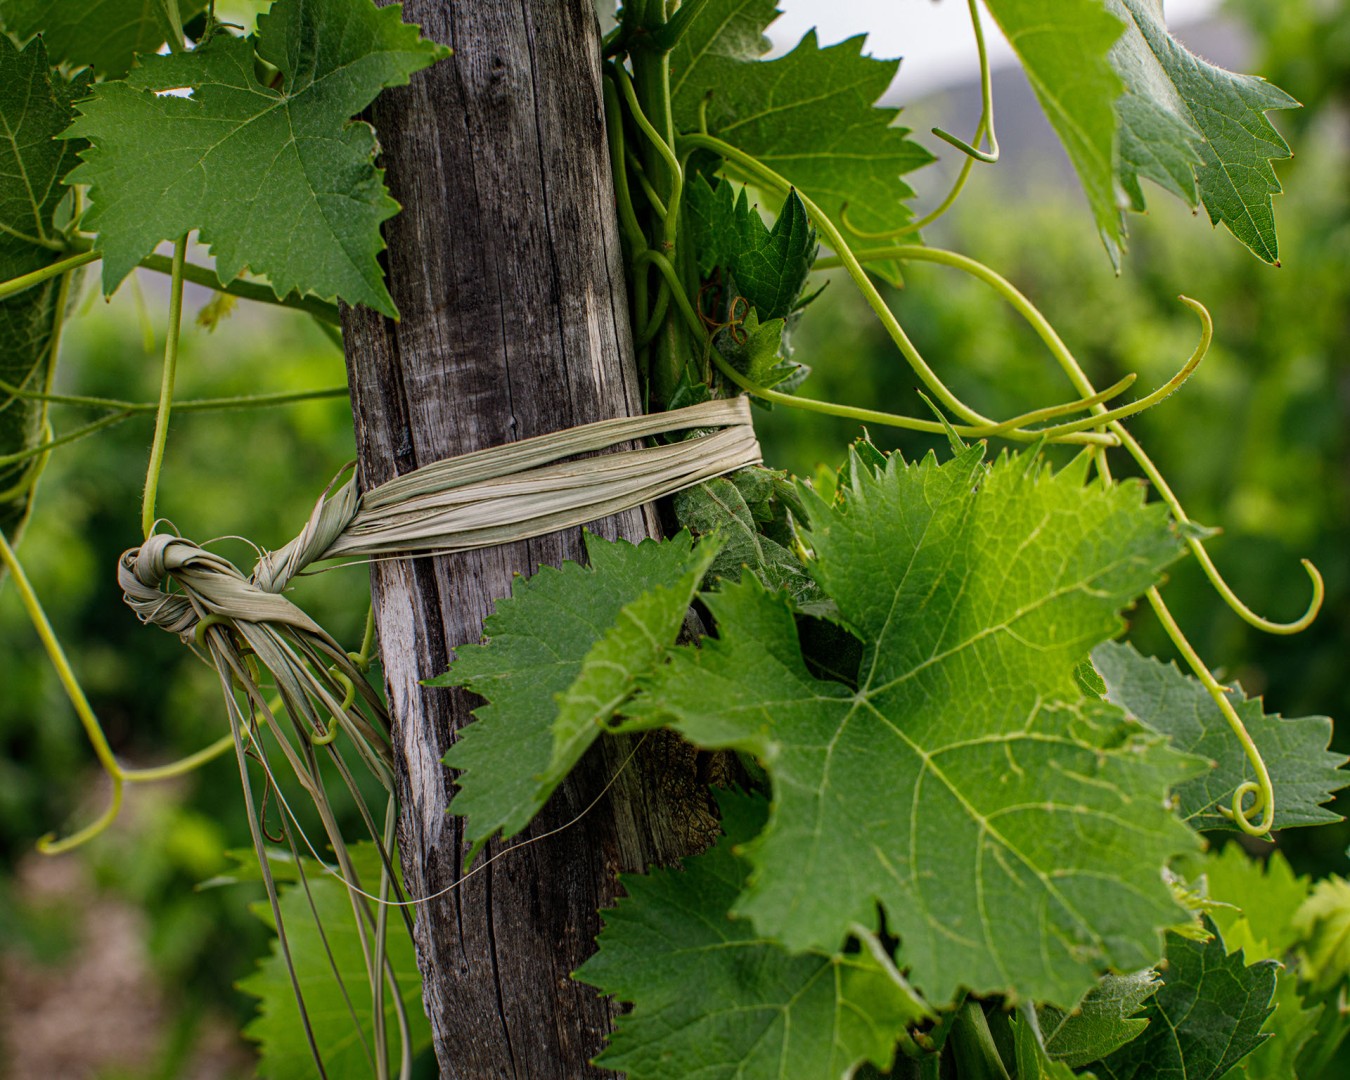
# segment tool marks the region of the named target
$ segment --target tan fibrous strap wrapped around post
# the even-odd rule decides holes
[[[125,600],[140,617],[201,647],[200,620],[284,626],[337,648],[319,626],[280,593],[305,568],[324,559],[436,554],[490,546],[576,526],[651,501],[762,460],[745,397],[707,402],[665,413],[603,421],[432,463],[360,495],[354,477],[321,497],[298,538],[263,556],[247,579],[231,562],[177,536],[158,534],[121,556],[118,573]],[[717,429],[682,441],[571,461],[578,456],[663,433],[695,431]]]
[[[712,477],[762,461],[745,398],[704,403],[669,413],[605,421],[433,463],[361,495],[354,477],[324,493],[297,539],[262,557],[249,578],[226,559],[174,534],[156,534],[121,556],[117,573],[126,601],[142,620],[176,634],[218,672],[247,795],[246,752],[265,770],[268,784],[276,783],[258,734],[269,727],[291,771],[314,800],[346,881],[356,884],[343,841],[325,795],[316,752],[324,749],[340,771],[378,845],[379,833],[332,741],[341,730],[393,797],[389,716],[358,661],[281,592],[306,567],[324,559],[423,555],[492,545],[580,525],[675,492]],[[566,460],[661,433],[701,431],[709,431],[676,442],[570,461]],[[250,812],[256,850],[267,873],[261,824]]]

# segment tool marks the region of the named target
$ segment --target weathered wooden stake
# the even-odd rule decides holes
[[[456,50],[454,57],[415,77],[412,86],[383,94],[373,109],[391,193],[405,208],[387,227],[389,285],[403,316],[398,324],[363,310],[343,312],[362,484],[368,487],[437,459],[639,409],[603,117],[597,32],[592,0],[407,0],[403,17]],[[441,1069],[445,1078],[574,1078],[603,1074],[589,1065],[614,1017],[614,1007],[568,975],[593,948],[598,908],[612,901],[618,869],[637,870],[707,846],[716,826],[691,753],[675,740],[651,738],[602,802],[577,825],[493,864],[459,889],[417,908],[417,946]],[[580,529],[489,550],[445,558],[381,562],[371,568],[377,623],[396,744],[402,814],[399,833],[408,892],[427,897],[456,880],[465,850],[458,819],[446,815],[453,780],[439,760],[477,701],[468,694],[422,688],[418,681],[446,670],[453,646],[480,638],[482,619],[509,590],[513,575],[583,555]],[[627,745],[606,739],[556,795],[526,836],[562,825],[590,803],[627,755]],[[593,532],[636,540],[655,533],[651,510],[631,512],[593,524]]]

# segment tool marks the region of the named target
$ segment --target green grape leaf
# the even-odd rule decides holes
[[[693,16],[670,53],[671,93],[675,119],[682,130],[697,129],[699,106],[705,95],[731,77],[741,63],[757,61],[772,46],[764,31],[780,14],[773,0],[708,0]]]
[[[1107,643],[1094,650],[1092,660],[1108,687],[1108,699],[1131,713],[1149,728],[1172,738],[1178,748],[1216,762],[1213,769],[1177,788],[1182,817],[1197,829],[1237,829],[1220,811],[1220,806],[1230,806],[1236,786],[1254,779],[1253,769],[1217,705],[1199,681],[1180,672],[1175,665],[1144,657],[1127,644]],[[1276,828],[1322,824],[1341,820],[1340,816],[1322,806],[1336,791],[1350,784],[1350,773],[1340,768],[1348,759],[1327,749],[1333,728],[1330,719],[1319,716],[1289,719],[1263,713],[1261,698],[1248,699],[1235,689],[1230,699],[1265,761],[1276,793]]]
[[[1085,485],[1081,467],[1053,474],[1033,458],[1005,457],[987,468],[978,445],[940,466],[933,456],[909,466],[893,455],[879,472],[855,465],[842,505],[832,508],[805,491],[813,574],[838,605],[837,616],[865,645],[857,688],[808,673],[789,602],[749,579],[704,598],[719,628],[700,648],[679,648],[627,714],[672,725],[698,745],[755,753],[773,779],[775,798],[768,828],[747,850],[756,870],[735,911],[791,949],[835,948],[853,924],[872,925],[880,901],[888,930],[900,938],[915,981],[932,999],[947,1000],[961,987],[1065,1004],[1077,1001],[1103,967],[1137,970],[1157,960],[1161,928],[1175,921],[1178,910],[1160,871],[1169,857],[1194,848],[1197,839],[1164,806],[1164,792],[1202,766],[1106,703],[1081,699],[1073,676],[1080,657],[1121,628],[1119,612],[1154,582],[1180,549],[1162,507],[1145,505],[1140,487]]]
[[[1230,842],[1217,853],[1210,852],[1202,857],[1189,857],[1177,864],[1177,869],[1193,882],[1202,875],[1206,878],[1208,896],[1226,906],[1217,905],[1209,911],[1230,949],[1242,947],[1246,958],[1284,960],[1299,940],[1294,925],[1294,916],[1309,895],[1311,884],[1307,877],[1296,876],[1282,852],[1274,849],[1264,862],[1247,854],[1240,844]]]
[[[459,646],[448,672],[425,682],[430,686],[462,686],[488,699],[443,758],[446,764],[462,771],[450,812],[468,818],[468,832],[477,849],[498,831],[507,838],[525,827],[635,688],[637,677],[656,664],[675,640],[698,585],[716,554],[716,543],[695,544],[686,532],[664,542],[609,543],[587,533],[588,566],[566,561],[561,569],[544,566],[531,578],[517,577],[510,598],[501,600],[483,625],[488,644]]]
[[[737,292],[750,302],[762,323],[785,318],[793,309],[817,254],[816,234],[795,191],[788,194],[771,230],[751,205],[744,187],[736,195],[730,182],[723,180],[712,188],[704,177],[697,174],[686,188],[685,198],[692,240],[702,278],[710,278],[717,267],[733,275]]]
[[[1198,147],[1200,136],[1188,122],[1162,102],[1168,99],[1127,90],[1117,102],[1119,120],[1118,177],[1129,200],[1130,210],[1146,212],[1147,202],[1140,183],[1141,178],[1150,179],[1193,208],[1197,202],[1195,170],[1201,159]],[[1120,57],[1123,43],[1132,40],[1125,34],[1112,53],[1116,68],[1128,86],[1141,75],[1134,66]]]
[[[1345,1010],[1338,998],[1332,998],[1315,1010],[1314,1030],[1311,1036],[1303,1041],[1296,1059],[1295,1073],[1279,1074],[1272,1069],[1266,1071],[1271,1080],[1287,1080],[1290,1076],[1306,1080],[1319,1080],[1336,1074],[1331,1070],[1333,1062],[1341,1062],[1340,1047],[1350,1033],[1350,1011]],[[1298,1018],[1291,1017],[1276,1028],[1272,1041],[1291,1040],[1301,1034],[1300,1029],[1304,1017],[1301,1012]],[[1297,976],[1285,971],[1281,976],[1281,981],[1296,982]],[[1303,999],[1300,993],[1299,1005],[1301,1009]],[[1260,1075],[1259,1071],[1253,1070],[1254,1075]]]
[[[153,55],[173,34],[161,0],[87,0],[79,3],[56,0],[0,0],[0,22],[16,39],[23,40],[41,32],[52,64],[65,63],[74,68],[89,65],[99,75],[114,79],[122,77],[132,65],[135,55]],[[207,6],[205,0],[178,0],[180,18],[184,24]]]
[[[746,567],[772,590],[782,590],[797,603],[819,600],[821,593],[794,552],[763,533],[751,505],[758,479],[751,470],[742,470],[729,476],[703,482],[676,495],[674,501],[675,520],[698,536],[710,535],[719,539],[721,547],[707,574],[710,584],[737,581]]]
[[[865,471],[877,472],[886,468],[887,455],[880,450],[864,435],[850,444],[845,458],[836,473],[834,482],[830,490],[833,502],[837,504],[842,501],[846,492],[854,486],[854,476],[862,477]]]
[[[74,163],[77,145],[55,140],[73,117],[71,102],[86,92],[91,78],[87,72],[69,80],[51,71],[42,39],[36,38],[20,51],[5,34],[0,34],[0,282],[49,266],[62,254],[48,246],[58,232],[53,218],[67,191],[60,179]],[[24,390],[42,392],[47,389],[53,361],[51,346],[62,295],[62,281],[53,279],[0,301],[0,380]],[[45,417],[43,403],[0,392],[0,458],[33,449],[42,442]],[[13,537],[27,516],[40,457],[0,467],[0,530]]]
[[[305,859],[309,899],[298,881],[293,862],[281,863],[279,877],[291,883],[279,887],[281,913],[292,961],[328,1080],[367,1080],[372,1074],[373,1035],[371,1028],[373,1005],[361,937],[369,929],[356,923],[347,887]],[[257,969],[237,983],[240,990],[259,999],[257,1016],[244,1028],[244,1036],[260,1044],[259,1076],[271,1080],[312,1080],[316,1068],[306,1039],[287,964],[276,939],[270,953],[259,961]],[[393,969],[408,1021],[413,1055],[431,1045],[431,1034],[421,997],[422,985],[413,945],[400,918],[389,919],[386,954]],[[353,846],[349,852],[363,887],[372,892],[380,879],[380,859],[372,843]],[[385,1013],[392,1067],[396,1070],[400,1050],[396,1007],[386,991]],[[271,906],[264,900],[249,907],[265,924],[274,928]],[[351,1002],[350,1010],[333,972],[325,942]]]
[[[259,21],[256,39],[219,33],[191,53],[146,58],[121,82],[97,84],[68,133],[90,141],[69,181],[91,185],[83,226],[98,233],[94,246],[103,253],[103,287],[109,294],[156,244],[195,230],[212,251],[220,279],[227,283],[247,270],[266,277],[279,297],[296,290],[367,305],[387,315],[397,315],[376,257],[384,246],[378,227],[398,210],[374,164],[375,135],[368,125],[350,120],[386,87],[406,84],[411,74],[448,54],[448,49],[420,38],[417,28],[401,22],[399,5],[376,9],[369,0],[278,0]],[[255,55],[278,69],[278,85],[258,81]],[[158,93],[190,87],[190,98]]]
[[[1125,239],[1117,177],[1117,103],[1125,87],[1108,56],[1125,27],[1101,0],[1059,0],[1050,19],[1043,0],[987,0],[986,6],[1016,53],[1036,96],[1076,170],[1100,234],[1114,265],[1119,265]]]
[[[762,323],[752,307],[742,322],[734,327],[729,327],[719,335],[717,344],[725,359],[757,386],[771,388],[792,377],[798,366],[782,357],[784,321],[781,317]]]
[[[1323,1022],[1323,1008],[1306,1007],[1299,993],[1297,976],[1287,968],[1278,972],[1275,991],[1272,1001],[1273,1010],[1262,1029],[1269,1037],[1248,1056],[1225,1075],[1225,1080],[1299,1080],[1300,1076],[1314,1077],[1315,1073],[1301,1073],[1297,1065],[1300,1056],[1318,1034],[1319,1025]],[[1341,1025],[1340,1036],[1345,1033]]]
[[[1043,1004],[1036,1010],[1047,1056],[1071,1068],[1078,1068],[1107,1055],[1140,1035],[1148,1027],[1148,1020],[1135,1016],[1161,985],[1157,973],[1150,968],[1127,975],[1108,974],[1102,977],[1070,1011]]]
[[[42,38],[36,38],[20,51],[6,36],[0,36],[0,212],[0,255],[5,261],[5,279],[48,264],[58,255],[46,245],[58,239],[53,219],[57,206],[67,191],[60,179],[72,166],[81,144],[56,139],[72,120],[72,102],[87,93],[91,80],[87,72],[68,80],[52,73]]]
[[[759,37],[776,13],[771,4],[740,0],[710,0],[671,57],[673,112],[679,131],[697,131],[705,118],[708,132],[750,154],[806,194],[837,222],[847,206],[847,223],[856,232],[888,232],[904,227],[913,217],[905,203],[915,192],[899,177],[935,160],[925,148],[907,137],[910,129],[892,126],[900,110],[873,107],[894,78],[900,61],[884,61],[862,56],[862,36],[821,49],[812,30],[791,53],[773,61],[757,60]]]
[[[1292,924],[1300,943],[1298,949],[1301,975],[1315,993],[1327,993],[1350,978],[1350,882],[1336,875],[1317,882],[1310,895],[1295,913]]]
[[[1270,162],[1290,157],[1289,148],[1264,115],[1269,110],[1297,107],[1295,99],[1262,79],[1227,72],[1194,56],[1172,37],[1165,25],[1161,0],[1066,0],[1056,6],[1054,21],[1044,19],[1044,5],[1034,0],[989,0],[988,8],[1017,53],[1035,93],[1077,171],[1101,235],[1114,264],[1118,266],[1125,239],[1123,210],[1147,208],[1140,180],[1148,178],[1193,206],[1202,201],[1213,224],[1223,223],[1249,249],[1269,263],[1279,259],[1271,196],[1281,190]]]
[[[1034,1025],[1023,1018],[1011,1021],[1014,1042],[1013,1046],[1017,1080],[1077,1080],[1075,1073],[1067,1064],[1053,1058]]]
[[[1165,25],[1161,0],[1112,0],[1111,8],[1126,21],[1127,30],[1111,53],[1111,63],[1126,85],[1126,94],[1117,102],[1121,117],[1119,175],[1135,211],[1146,208],[1139,177],[1150,178],[1194,206],[1196,187],[1213,225],[1222,222],[1239,241],[1265,262],[1278,262],[1278,248],[1271,196],[1282,191],[1271,162],[1292,157],[1290,149],[1265,116],[1266,111],[1299,107],[1297,100],[1263,79],[1231,73],[1194,56],[1172,37]]]
[[[253,848],[228,848],[222,853],[227,866],[222,872],[197,884],[196,889],[200,891],[248,882],[261,882],[265,880],[261,865]],[[295,857],[288,849],[278,846],[270,846],[266,848],[269,873],[275,883],[291,883],[300,881]],[[264,919],[270,924],[270,913]]]
[[[1229,954],[1213,922],[1205,921],[1213,936],[1206,943],[1171,933],[1167,935],[1166,966],[1162,973],[1163,985],[1151,999],[1144,1015],[1150,1022],[1145,1033],[1092,1067],[1101,1080],[1157,1080],[1164,1077],[1188,1080],[1216,1080],[1268,1038],[1260,1030],[1270,1014],[1278,964],[1267,960],[1245,965],[1241,951]]]
[[[625,1073],[631,1080],[669,1080],[791,1076],[803,1080],[829,1080],[850,1074],[864,1060],[886,1070],[906,1027],[924,1018],[928,1010],[903,980],[875,938],[851,953],[791,952],[756,933],[748,921],[730,918],[727,913],[745,883],[749,868],[734,852],[762,828],[768,807],[761,798],[725,791],[719,794],[725,838],[707,853],[684,860],[683,870],[657,869],[646,875],[623,875],[620,880],[627,895],[605,913],[598,951],[573,976],[635,1006],[622,1018],[597,1064]]]

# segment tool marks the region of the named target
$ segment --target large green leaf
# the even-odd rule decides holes
[[[1198,829],[1237,829],[1218,809],[1229,806],[1237,785],[1255,779],[1252,767],[1219,708],[1199,681],[1180,672],[1175,665],[1144,657],[1127,644],[1107,643],[1093,651],[1093,662],[1108,687],[1108,699],[1126,709],[1152,730],[1171,737],[1178,748],[1214,761],[1213,769],[1177,787],[1182,817]],[[1347,758],[1328,750],[1333,725],[1327,717],[1284,718],[1264,713],[1260,698],[1248,699],[1236,689],[1229,697],[1266,763],[1276,794],[1276,828],[1322,824],[1341,820],[1339,815],[1323,807],[1336,791],[1350,784],[1350,773],[1341,769]]]
[[[510,598],[501,600],[483,625],[488,644],[459,646],[448,673],[427,681],[430,686],[463,686],[489,699],[444,757],[447,765],[464,770],[450,811],[468,818],[468,833],[478,846],[499,831],[507,837],[524,828],[637,686],[636,679],[657,663],[675,640],[696,589],[716,553],[716,542],[694,546],[687,531],[665,542],[609,543],[587,534],[588,566],[566,561],[561,569],[544,566],[531,578],[517,578]]]
[[[1202,201],[1213,223],[1221,222],[1261,259],[1275,263],[1278,253],[1271,196],[1281,190],[1270,161],[1290,157],[1288,146],[1265,118],[1266,110],[1296,107],[1295,99],[1263,80],[1225,71],[1189,53],[1166,29],[1161,0],[1063,0],[1055,5],[1054,19],[1045,18],[1046,6],[1037,0],[988,0],[987,5],[1017,53],[1039,100],[1076,168],[1107,250],[1118,266],[1125,236],[1124,209],[1145,210],[1141,179],[1150,179],[1193,206]]]
[[[1260,1030],[1270,1012],[1278,965],[1271,960],[1245,965],[1241,951],[1229,954],[1213,922],[1206,923],[1213,936],[1206,942],[1171,933],[1167,935],[1167,964],[1162,973],[1163,983],[1143,1014],[1150,1022],[1145,1033],[1091,1068],[1100,1080],[1216,1080],[1268,1038]]]
[[[368,1080],[373,1074],[373,1002],[361,940],[363,932],[369,941],[369,926],[358,927],[346,887],[308,860],[304,862],[309,891],[294,882],[280,887],[280,906],[291,958],[328,1080]],[[312,1080],[316,1073],[285,958],[276,940],[270,953],[260,961],[256,970],[238,983],[239,989],[259,999],[257,1016],[244,1028],[244,1035],[260,1044],[259,1076],[272,1080]],[[400,918],[388,920],[387,954],[409,1022],[412,1053],[417,1054],[431,1044],[430,1026],[421,1002],[421,980],[412,943]],[[368,842],[351,848],[351,858],[365,890],[375,892],[380,879],[378,852]],[[385,1021],[389,1036],[389,1057],[396,1075],[400,1048],[395,1005],[386,982]],[[266,925],[273,926],[271,906],[259,901],[250,908]],[[297,881],[293,862],[280,864],[281,879]]]
[[[42,39],[34,39],[21,51],[4,35],[0,33],[0,282],[46,267],[61,255],[47,245],[58,236],[53,217],[66,191],[60,179],[73,163],[77,145],[54,140],[72,119],[71,101],[85,92],[90,78],[87,74],[68,80],[51,72]],[[42,392],[48,387],[53,361],[52,344],[62,289],[62,281],[55,279],[0,301],[0,379],[24,390]],[[34,448],[43,438],[45,410],[41,402],[0,393],[0,458]],[[32,480],[41,460],[31,459],[0,467],[0,530],[12,535],[24,520],[31,502]]]
[[[733,852],[762,828],[768,808],[762,799],[726,792],[719,794],[726,837],[707,853],[685,860],[683,870],[656,869],[646,876],[622,875],[625,897],[605,913],[598,951],[574,976],[635,1006],[622,1018],[599,1063],[637,1080],[746,1080],[791,1077],[801,1080],[836,1080],[866,1061],[888,1068],[905,1027],[922,1019],[926,1010],[874,939],[853,952],[792,954],[756,933],[747,921],[730,918],[727,912],[744,885],[749,868]]]
[[[391,316],[396,313],[376,257],[383,247],[378,226],[398,210],[373,162],[376,141],[370,126],[350,120],[386,87],[405,84],[412,73],[448,54],[446,48],[421,39],[416,28],[402,23],[398,4],[377,10],[369,0],[280,0],[258,22],[257,38],[237,38],[221,32],[190,54],[147,58],[121,82],[100,84],[79,107],[80,115],[69,133],[91,141],[70,180],[90,185],[90,205],[82,224],[98,234],[95,247],[103,253],[103,285],[110,293],[154,246],[195,229],[213,252],[219,277],[227,283],[247,270],[266,276],[279,297],[295,290],[367,305]],[[255,56],[279,69],[279,86],[258,80]],[[160,94],[175,88],[191,88],[191,97]]]
[[[930,153],[908,137],[908,129],[892,126],[900,110],[873,107],[895,76],[900,61],[881,61],[862,55],[863,37],[821,49],[812,30],[790,54],[773,61],[756,60],[764,27],[777,15],[771,3],[742,0],[709,0],[671,57],[673,110],[680,131],[695,131],[706,118],[708,132],[751,154],[805,193],[838,222],[846,205],[848,224],[866,232],[885,232],[904,227],[913,216],[904,201],[915,194],[900,176],[934,160]]]
[[[0,34],[0,240],[4,241],[5,279],[45,265],[58,256],[47,244],[59,239],[52,217],[66,190],[60,180],[75,162],[75,153],[81,146],[55,139],[69,125],[72,115],[71,102],[86,93],[90,80],[87,73],[72,80],[52,76],[42,39],[35,39],[20,51],[8,38]]]
[[[1051,18],[1043,0],[986,0],[986,6],[1017,54],[1035,94],[1075,168],[1091,208],[1100,235],[1114,263],[1119,264],[1124,236],[1116,169],[1117,127],[1116,104],[1125,86],[1107,56],[1124,29],[1120,21],[1101,0],[1058,0]]]
[[[1277,973],[1276,987],[1272,1002],[1273,1009],[1261,1031],[1269,1037],[1225,1075],[1225,1080],[1299,1080],[1302,1076],[1315,1077],[1317,1073],[1301,1073],[1298,1064],[1300,1057],[1319,1035],[1319,1028],[1324,1028],[1331,1018],[1325,1014],[1339,1011],[1329,1003],[1324,1007],[1307,1007],[1299,992],[1297,975],[1288,970],[1282,970]],[[1339,1039],[1345,1032],[1346,1020],[1338,1017],[1340,1023],[1331,1025]]]
[[[740,63],[758,60],[772,45],[763,32],[780,14],[773,0],[707,0],[697,11],[670,53],[671,93],[676,123],[684,130],[694,130],[698,125],[699,105],[706,95],[734,73]]]
[[[64,62],[74,67],[89,65],[101,76],[120,79],[131,66],[136,55],[155,54],[172,33],[162,0],[0,0],[0,23],[20,41],[41,32],[53,64]],[[205,8],[207,0],[177,0],[183,23]]]
[[[1265,111],[1298,107],[1296,99],[1262,79],[1228,72],[1193,55],[1171,36],[1165,25],[1162,0],[1111,0],[1111,8],[1126,21],[1127,30],[1111,53],[1111,62],[1128,89],[1118,103],[1121,121],[1119,175],[1134,210],[1146,209],[1138,178],[1149,178],[1195,206],[1195,186],[1213,224],[1222,223],[1246,246],[1266,262],[1276,262],[1279,254],[1271,197],[1282,190],[1270,162],[1291,157],[1289,147],[1266,118]]]
[[[1074,674],[1079,658],[1122,626],[1119,614],[1179,552],[1163,508],[1145,505],[1139,487],[1084,486],[1080,470],[1053,474],[1033,459],[1008,457],[987,468],[977,446],[941,467],[932,456],[913,466],[892,457],[881,472],[855,467],[841,507],[807,502],[814,573],[865,647],[858,687],[812,677],[804,665],[789,602],[749,580],[704,599],[717,620],[717,638],[677,653],[627,713],[647,724],[671,723],[700,746],[736,748],[759,756],[775,784],[770,825],[748,849],[756,871],[736,910],[790,948],[835,948],[853,923],[874,924],[879,901],[920,988],[933,999],[948,999],[961,986],[1068,1005],[1076,1001],[1103,967],[1137,970],[1158,959],[1161,931],[1178,913],[1160,870],[1172,855],[1193,849],[1195,838],[1164,806],[1164,792],[1199,767],[1105,702],[1080,699]]]
[[[1140,33],[1127,5],[1111,0],[1108,5],[1127,26],[1108,56],[1126,88],[1116,105],[1119,118],[1118,177],[1133,211],[1144,212],[1147,203],[1139,180],[1147,178],[1193,207],[1198,201],[1194,170],[1201,161],[1199,145],[1203,138],[1188,117],[1188,107]]]

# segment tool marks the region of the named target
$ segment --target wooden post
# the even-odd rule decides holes
[[[407,0],[403,15],[456,54],[380,98],[372,110],[392,194],[405,208],[386,228],[389,283],[402,317],[397,324],[365,310],[344,310],[344,329],[363,486],[370,487],[433,460],[639,410],[603,115],[597,30],[592,0]],[[671,738],[650,738],[601,803],[573,827],[498,861],[458,889],[416,909],[418,955],[441,1068],[446,1078],[544,1077],[568,1080],[602,1073],[586,1064],[601,1048],[615,1009],[568,975],[592,951],[600,907],[613,901],[615,871],[640,869],[706,847],[717,827],[690,750]],[[453,780],[439,760],[478,700],[460,691],[423,689],[418,681],[446,670],[454,646],[480,639],[482,621],[518,574],[583,556],[581,529],[447,558],[379,562],[371,568],[377,623],[395,739],[402,814],[399,833],[407,888],[412,897],[430,896],[456,880],[465,850],[458,819],[447,815]],[[589,755],[525,835],[537,835],[571,820],[596,797],[627,755],[627,745],[608,740]],[[595,523],[591,531],[636,540],[655,533],[649,507]]]

